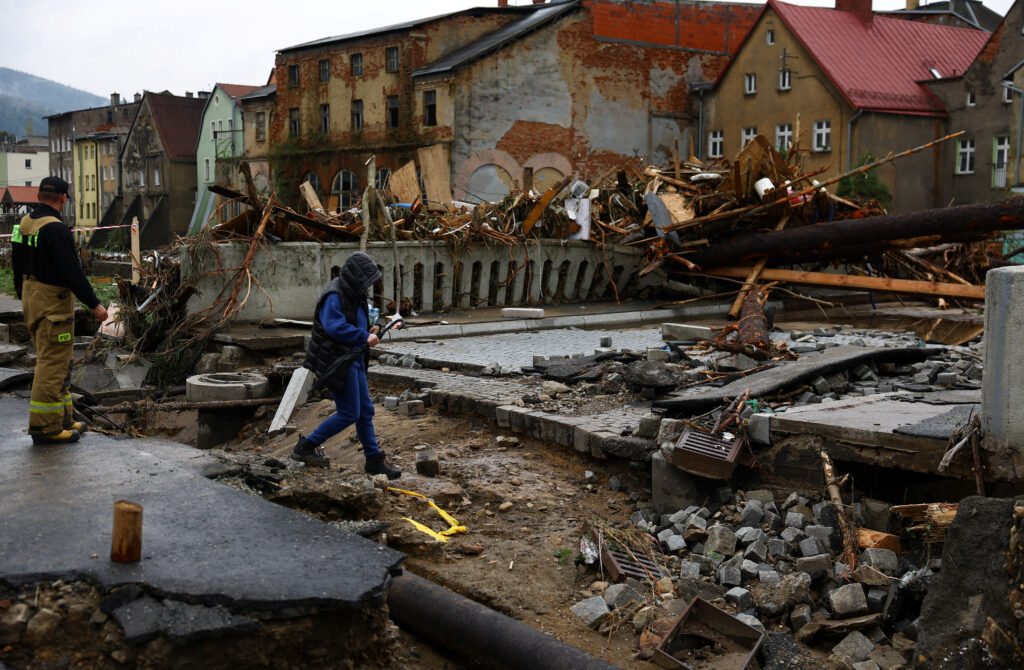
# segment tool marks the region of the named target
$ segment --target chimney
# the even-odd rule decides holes
[[[509,0],[498,0],[498,7],[501,8],[505,8],[509,6]]]
[[[185,91],[185,97],[188,98],[193,98],[193,92],[189,91]]]
[[[136,92],[134,95],[134,102],[140,102],[142,96],[140,93]]]
[[[533,0],[533,4],[543,4],[547,1],[545,0]]]
[[[872,22],[872,0],[836,0],[835,10],[851,12],[864,23],[869,24]]]
[[[915,10],[919,8],[919,0],[906,0],[906,10]]]
[[[110,93],[110,100],[111,106],[118,106],[120,103],[120,95],[117,93]]]

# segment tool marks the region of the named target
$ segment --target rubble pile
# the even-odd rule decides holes
[[[694,597],[700,597],[761,632],[792,634],[798,643],[816,650],[818,658],[806,652],[807,667],[822,667],[826,656],[846,657],[836,662],[859,663],[869,660],[882,670],[906,666],[917,637],[919,611],[929,583],[941,567],[941,561],[878,547],[863,548],[852,563],[844,563],[838,511],[830,501],[814,501],[794,491],[779,501],[771,490],[734,492],[727,485],[716,490],[717,500],[700,507],[695,505],[662,516],[640,510],[631,518],[636,530],[656,540],[646,555],[627,549],[636,564],[648,565],[651,579],[623,578],[614,584],[604,580],[593,582],[572,610],[584,623],[605,633],[612,627],[630,625],[640,637],[641,657],[649,657]],[[597,532],[584,536],[581,556],[592,568],[609,574],[608,560],[629,563],[628,559],[609,557],[619,547]],[[880,501],[864,499],[853,506],[857,521],[882,532],[890,530],[890,506]],[[762,649],[763,663],[771,664],[771,644]],[[601,550],[586,549],[604,544]]]

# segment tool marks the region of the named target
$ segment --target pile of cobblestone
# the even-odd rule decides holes
[[[867,548],[856,557],[856,568],[839,560],[842,548],[837,512],[830,502],[813,502],[794,492],[778,503],[770,490],[737,492],[724,487],[717,492],[718,501],[701,507],[693,506],[663,516],[637,511],[631,520],[638,529],[656,537],[670,575],[653,585],[630,580],[610,586],[592,585],[589,596],[572,609],[586,624],[599,628],[628,610],[636,632],[658,630],[662,635],[670,626],[653,622],[678,616],[693,597],[698,595],[760,631],[790,634],[798,644],[831,654],[830,663],[861,670],[902,668],[915,647],[920,609],[930,578],[940,570],[940,560],[914,562],[886,548]],[[880,501],[864,500],[854,505],[855,520],[866,526],[888,531],[890,519],[889,506]]]

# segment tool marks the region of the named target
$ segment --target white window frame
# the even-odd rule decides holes
[[[756,94],[756,73],[746,73],[744,76],[744,95],[751,95]]]
[[[154,166],[154,187],[158,187],[161,185],[160,180],[160,170],[159,166]]]
[[[788,151],[792,144],[793,140],[793,125],[788,123],[777,124],[775,128],[775,147],[777,151]]]
[[[787,68],[783,68],[779,70],[779,91],[787,91],[791,89],[791,71]]]
[[[1012,103],[1012,99],[1013,91],[1005,86],[1000,86],[1002,89],[1002,104],[1008,104]]]
[[[976,106],[976,93],[973,89],[968,91],[967,90],[966,99],[966,106],[972,107]]]
[[[721,158],[724,154],[724,130],[710,130],[708,138],[708,158]]]
[[[993,188],[1005,188],[1007,185],[1007,169],[1009,161],[1010,151],[1010,138],[1007,136],[998,136],[993,139],[993,177],[992,182]]]
[[[745,127],[741,129],[741,149],[745,147],[756,137],[757,133],[757,127]]]
[[[204,158],[204,175],[205,173],[204,181],[208,183],[210,180],[211,171],[210,160],[209,158]]]
[[[974,173],[975,150],[975,139],[963,139],[958,141],[957,146],[957,162],[955,172],[958,175],[966,175]]]
[[[766,32],[766,45],[775,45],[775,34],[773,29],[767,29]]]
[[[211,141],[215,141],[216,135],[216,122],[211,120],[210,124],[211,132],[210,137]]]
[[[831,151],[831,120],[818,120],[814,121],[813,151],[820,152],[824,152]]]

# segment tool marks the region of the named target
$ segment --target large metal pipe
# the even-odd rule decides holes
[[[596,658],[524,624],[409,572],[394,580],[388,592],[387,601],[391,618],[402,627],[438,645],[461,654],[482,667],[493,668],[544,670],[613,670],[618,667]]]

